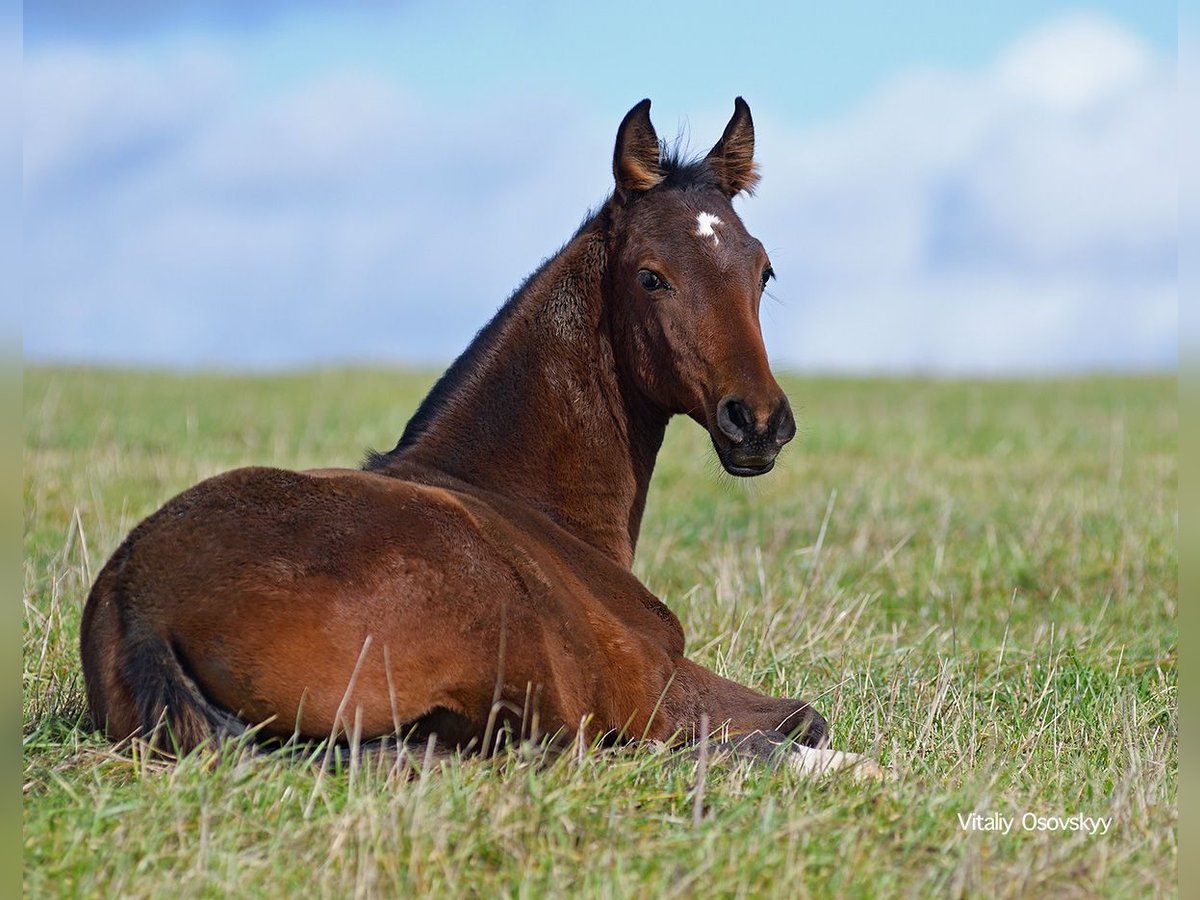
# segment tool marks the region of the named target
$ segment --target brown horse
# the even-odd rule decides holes
[[[645,99],[626,115],[616,136],[614,193],[562,249],[527,280],[434,387],[391,452],[370,454],[364,470],[243,468],[206,480],[176,497],[136,527],[107,563],[92,588],[83,617],[81,649],[92,720],[114,739],[167,734],[179,751],[255,724],[259,739],[321,739],[352,731],[365,739],[396,734],[489,753],[506,734],[562,741],[692,740],[704,721],[746,753],[769,754],[784,746],[800,769],[857,761],[853,755],[802,749],[826,744],[827,722],[803,700],[767,697],[688,661],[679,619],[630,573],[650,478],[669,417],[684,413],[706,428],[724,469],[738,477],[767,473],[796,429],[789,403],[769,369],[757,313],[772,270],[765,249],[743,226],[730,201],[757,183],[751,111],[740,97],[721,139],[703,159],[686,161],[660,147]]]

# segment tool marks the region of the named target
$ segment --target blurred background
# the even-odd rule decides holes
[[[300,2],[47,0],[24,8],[24,351],[27,362],[253,370],[356,363],[436,365],[450,361],[528,273],[557,249],[610,190],[612,141],[623,113],[647,95],[658,131],[703,152],[717,139],[739,93],[754,110],[763,180],[756,197],[736,201],[746,224],[768,247],[779,279],[762,311],[768,347],[777,366],[799,371],[995,375],[1174,370],[1178,360],[1176,106],[1176,5],[1162,2],[853,3],[668,3]]]

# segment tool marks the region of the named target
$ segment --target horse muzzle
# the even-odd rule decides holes
[[[787,399],[780,394],[770,402],[753,402],[739,395],[728,394],[718,402],[709,432],[718,457],[726,471],[738,477],[753,477],[770,471],[781,448],[796,436],[796,423]]]

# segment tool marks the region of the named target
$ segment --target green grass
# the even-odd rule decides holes
[[[205,476],[248,462],[298,467],[357,464],[366,446],[390,447],[432,376],[379,371],[330,372],[271,378],[189,377],[55,369],[25,375],[24,880],[29,895],[159,896],[280,895],[600,896],[1173,895],[1176,891],[1177,702],[1176,391],[1171,379],[1094,379],[1014,383],[784,379],[802,424],[800,436],[770,476],[748,483],[722,476],[700,428],[682,420],[670,429],[649,501],[636,572],[681,615],[694,657],[721,673],[767,691],[813,697],[832,723],[836,747],[870,753],[895,772],[888,783],[812,780],[743,764],[715,766],[701,785],[703,817],[694,823],[696,763],[647,749],[585,755],[533,766],[516,753],[491,761],[453,761],[421,778],[383,758],[355,759],[326,772],[306,761],[233,753],[170,765],[112,748],[84,730],[77,629],[89,580],[130,527],[173,494]],[[1107,835],[1015,830],[1007,836],[962,830],[958,813],[1113,816]]]

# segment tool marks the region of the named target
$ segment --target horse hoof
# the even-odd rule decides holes
[[[861,754],[825,749],[818,749],[801,746],[790,748],[785,760],[785,765],[792,770],[807,777],[816,777],[831,773],[844,774],[858,781],[882,781],[889,778],[889,771],[880,766],[877,762]]]

